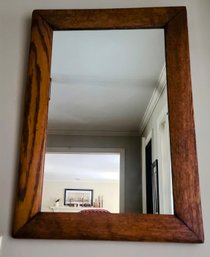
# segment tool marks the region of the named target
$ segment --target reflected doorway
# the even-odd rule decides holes
[[[152,188],[152,141],[150,138],[150,140],[146,146],[146,190],[147,208],[147,212],[148,214],[152,214],[153,212],[153,205]]]
[[[107,211],[111,213],[119,213],[124,211],[124,149],[76,149],[52,148],[47,150],[45,160],[45,167],[43,191],[42,202],[42,211],[47,212],[51,211],[56,212],[77,212],[84,211],[88,209],[94,210]]]

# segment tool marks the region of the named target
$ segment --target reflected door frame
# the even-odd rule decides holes
[[[65,152],[72,153],[108,153],[112,154],[116,153],[120,154],[120,169],[119,188],[119,197],[120,195],[119,207],[120,213],[124,213],[125,211],[125,149],[123,148],[97,148],[79,147],[47,147],[46,150],[46,152],[51,153],[67,153]]]
[[[149,142],[150,141],[151,141],[152,147],[153,150],[153,130],[150,130],[146,137],[142,137],[142,206],[143,214],[147,214],[147,199],[146,182],[146,147]],[[153,151],[152,153],[152,161],[153,159]]]
[[[171,163],[171,156],[169,127],[168,114],[168,108],[167,104],[164,106],[157,119],[157,151],[159,171],[159,188],[160,210],[160,214],[174,214],[173,197],[172,174]],[[165,127],[165,131],[163,136],[163,132],[161,128],[163,124]]]

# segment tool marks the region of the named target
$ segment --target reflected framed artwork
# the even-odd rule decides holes
[[[153,187],[152,185],[153,193],[152,191],[153,195],[153,212],[155,213],[159,213],[159,197],[158,180],[158,160],[156,159],[152,164],[152,177]]]
[[[92,207],[93,205],[93,190],[89,189],[65,189],[64,192],[64,205],[68,205],[72,207],[76,206],[78,207],[82,206],[83,207]]]

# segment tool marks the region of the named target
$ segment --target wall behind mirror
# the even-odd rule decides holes
[[[102,211],[114,213],[134,213],[173,214],[173,202],[170,151],[165,60],[164,33],[163,29],[152,29],[148,30],[120,30],[88,31],[57,31],[53,33],[53,45],[51,75],[51,93],[49,101],[49,107],[47,137],[47,149],[45,159],[44,176],[42,200],[42,212],[63,212]]]

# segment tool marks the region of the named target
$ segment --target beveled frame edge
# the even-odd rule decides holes
[[[21,144],[18,189],[16,201],[14,222],[12,235],[16,238],[70,239],[124,240],[141,241],[160,241],[202,243],[204,239],[200,197],[197,159],[196,151],[194,121],[193,116],[191,83],[186,7],[161,7],[156,8],[105,9],[79,10],[34,10],[32,18],[31,41],[30,46],[23,130]],[[148,28],[164,28],[165,32],[166,52],[166,59],[168,90],[169,117],[172,163],[174,202],[175,215],[121,214],[95,214],[41,213],[41,200],[44,156],[45,152],[46,131],[50,77],[50,70],[52,46],[52,38],[53,30],[112,29],[126,29]]]

